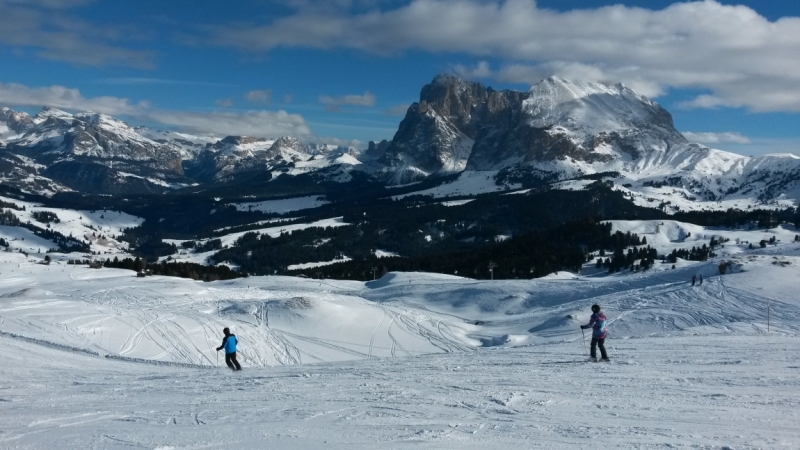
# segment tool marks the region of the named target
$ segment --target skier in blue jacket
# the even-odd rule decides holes
[[[236,347],[238,340],[235,335],[230,333],[230,329],[226,327],[223,330],[225,337],[223,338],[222,345],[216,349],[217,351],[225,349],[225,359],[227,366],[233,370],[241,370],[241,367],[236,358]]]

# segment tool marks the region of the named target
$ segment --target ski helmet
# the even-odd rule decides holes
[[[230,329],[227,327],[226,327],[223,329],[223,333],[227,335],[230,334]]]
[[[591,306],[591,310],[596,313],[600,311],[600,306],[597,304],[595,304]]]

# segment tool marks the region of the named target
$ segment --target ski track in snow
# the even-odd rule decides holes
[[[735,250],[737,274],[714,275],[720,260],[679,264],[676,269],[598,277],[592,275],[526,280],[478,281],[440,274],[392,273],[369,283],[284,277],[257,277],[208,283],[169,277],[136,278],[131,271],[31,264],[22,254],[0,253],[0,342],[6,362],[0,369],[0,448],[218,448],[236,445],[246,448],[586,448],[590,447],[799,448],[800,324],[800,244],[783,244],[753,251]],[[600,303],[608,315],[610,364],[585,363],[585,347],[578,326],[589,321],[588,305]],[[223,326],[230,326],[239,338],[239,359],[246,370],[230,373],[217,351]],[[687,280],[695,273],[705,273],[704,284],[692,287]],[[767,334],[767,302],[770,306],[770,330]]]
[[[234,445],[246,448],[505,448],[655,448],[678,447],[707,448],[797,448],[800,392],[797,338],[786,336],[727,336],[630,339],[613,343],[611,364],[582,363],[583,350],[572,342],[469,353],[451,353],[402,358],[383,358],[324,364],[247,369],[237,374],[224,369],[202,370],[170,366],[149,366],[48,347],[0,336],[7,362],[0,370],[3,425],[1,448],[220,448]]]

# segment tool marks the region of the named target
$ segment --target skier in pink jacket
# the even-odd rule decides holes
[[[590,360],[597,361],[596,354],[596,348],[599,347],[603,361],[609,361],[604,344],[605,338],[607,337],[606,322],[606,317],[598,304],[594,304],[591,308],[593,313],[588,324],[581,326],[581,329],[593,328],[590,355]]]

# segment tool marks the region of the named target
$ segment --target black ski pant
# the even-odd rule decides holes
[[[592,358],[596,358],[596,348],[599,347],[601,354],[602,358],[608,358],[604,344],[605,338],[599,338],[593,337],[591,342],[591,346],[590,355]]]
[[[234,353],[226,353],[225,357],[225,361],[228,367],[234,370],[241,370],[241,367],[237,360],[236,356],[236,352],[232,352]]]

